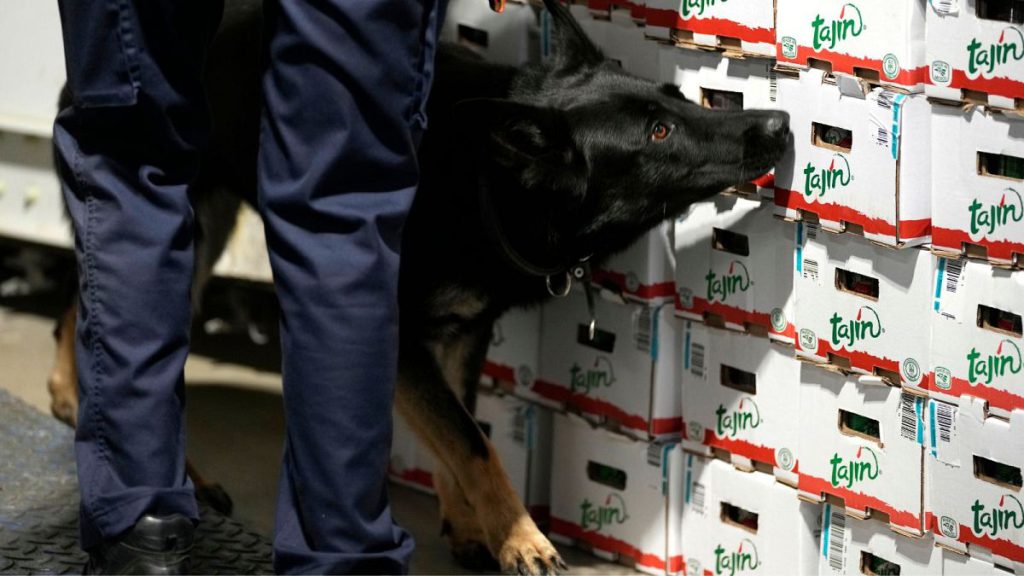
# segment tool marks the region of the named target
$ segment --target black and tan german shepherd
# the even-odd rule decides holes
[[[558,0],[544,0],[554,22],[554,55],[543,63],[517,68],[488,63],[456,47],[443,47],[438,53],[436,78],[429,104],[430,127],[420,147],[421,184],[404,233],[400,288],[400,358],[397,409],[439,461],[435,482],[440,502],[443,529],[458,560],[477,568],[495,564],[507,572],[552,573],[565,567],[555,549],[540,532],[517,497],[494,450],[471,416],[478,383],[495,320],[512,307],[535,305],[568,288],[572,271],[599,264],[665,219],[681,216],[690,204],[767,173],[793,143],[786,113],[774,111],[711,111],[683,99],[678,88],[632,77],[604,57]],[[200,233],[195,284],[201,289],[230,233],[239,202],[254,200],[260,99],[260,2],[229,1],[207,65],[207,86],[216,127],[196,190],[196,210]],[[54,413],[73,425],[77,402],[74,372],[72,308],[60,332],[57,364],[50,382]]]

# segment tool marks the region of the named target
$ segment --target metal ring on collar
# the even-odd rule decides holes
[[[552,281],[554,274],[545,276],[546,286],[550,295],[559,298],[564,298],[570,293],[572,286],[572,274],[568,271],[563,272],[565,279],[564,286],[564,290],[560,292],[555,290]]]

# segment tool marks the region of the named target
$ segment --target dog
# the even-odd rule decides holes
[[[567,293],[573,282],[666,219],[680,217],[691,204],[769,172],[793,144],[786,113],[778,111],[715,111],[685,100],[677,87],[635,78],[604,57],[559,0],[543,0],[553,19],[553,55],[543,62],[519,68],[487,63],[462,48],[442,45],[437,56],[436,77],[428,106],[429,125],[420,148],[421,182],[404,231],[400,277],[399,377],[395,407],[439,461],[434,476],[444,533],[457,560],[471,568],[498,567],[505,572],[551,574],[567,568],[556,550],[534,523],[513,490],[495,450],[472,417],[476,391],[495,321],[510,308],[536,306],[555,295]],[[215,128],[194,199],[201,234],[197,244],[196,298],[228,237],[240,201],[254,202],[257,135],[259,116],[259,2],[230,1],[208,61],[207,84]],[[50,380],[55,415],[73,423],[77,402],[74,380],[73,330],[74,309],[64,317],[58,340],[57,364]]]

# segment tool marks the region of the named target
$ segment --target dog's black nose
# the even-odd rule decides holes
[[[771,111],[766,113],[761,123],[760,129],[766,138],[773,139],[783,138],[789,131],[789,114],[782,111]]]

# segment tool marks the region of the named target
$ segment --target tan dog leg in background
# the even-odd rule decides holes
[[[48,387],[51,397],[51,412],[56,418],[72,427],[76,427],[78,410],[78,394],[75,352],[75,344],[77,309],[77,298],[65,312],[56,331],[56,342],[57,346],[55,362],[48,381]]]

